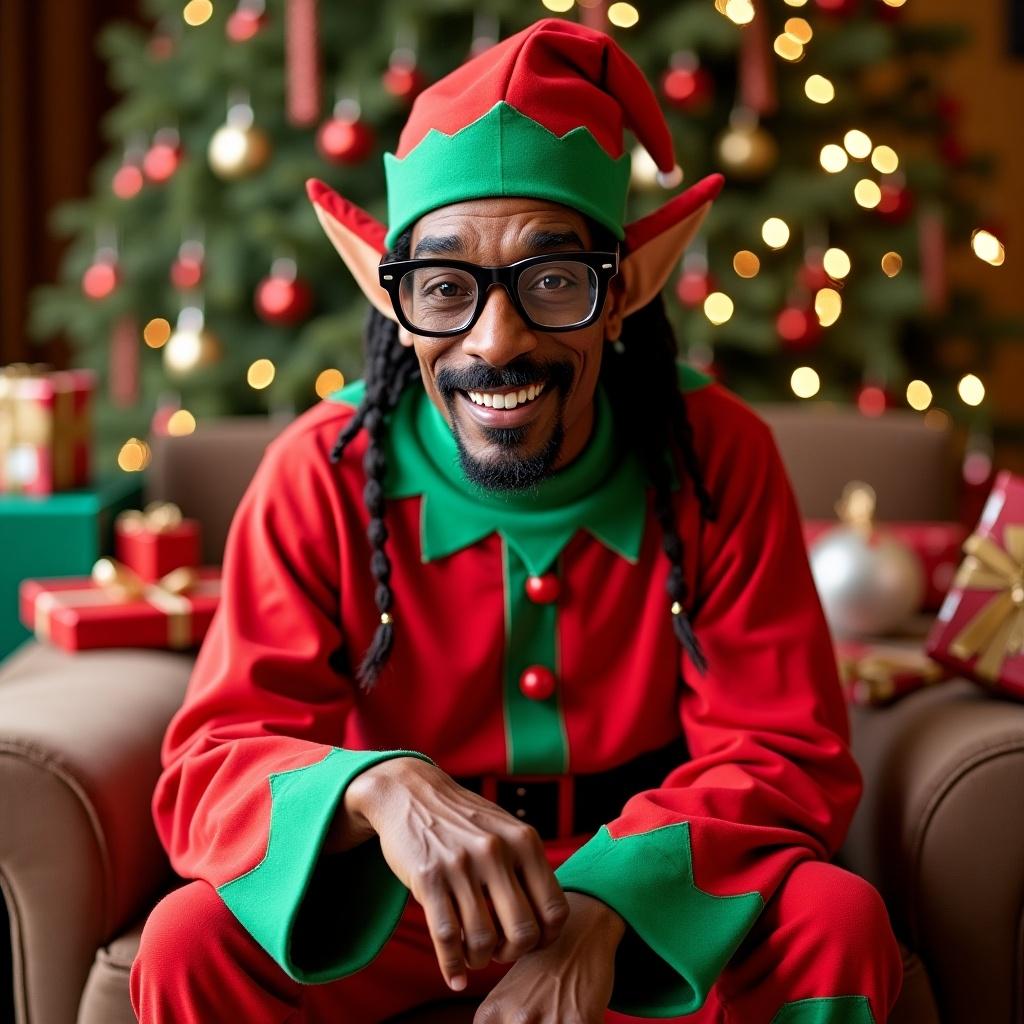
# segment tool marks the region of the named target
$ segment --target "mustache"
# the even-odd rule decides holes
[[[491,390],[526,386],[530,384],[543,381],[550,387],[566,390],[573,379],[573,367],[567,363],[538,363],[529,361],[512,363],[502,368],[484,365],[474,365],[462,369],[444,368],[435,375],[435,384],[439,392],[446,398],[453,397],[456,392],[474,390]]]

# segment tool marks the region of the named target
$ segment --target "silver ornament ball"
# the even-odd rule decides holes
[[[837,637],[868,637],[884,635],[898,629],[920,607],[925,588],[924,570],[917,555],[900,541],[877,531],[867,537],[855,528],[840,526],[821,537],[810,549],[810,562],[814,579],[830,628]]]

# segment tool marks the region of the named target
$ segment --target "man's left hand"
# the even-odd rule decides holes
[[[615,953],[625,929],[623,919],[606,904],[582,893],[568,892],[566,897],[570,905],[570,914],[557,939],[548,946],[521,956],[481,1004],[474,1017],[474,1024],[579,1024],[603,1024],[613,985]]]

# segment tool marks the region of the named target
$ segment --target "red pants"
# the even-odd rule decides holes
[[[363,970],[335,982],[308,986],[293,982],[238,924],[213,888],[205,882],[193,882],[169,894],[152,910],[130,976],[131,1004],[141,1024],[211,1024],[225,1020],[259,1024],[375,1024],[411,1008],[454,996],[442,980],[419,904],[411,896],[400,924],[377,958]],[[875,889],[859,877],[833,865],[808,860],[797,865],[769,903],[717,981],[701,1011],[673,1020],[687,1024],[769,1024],[783,1003],[800,999],[847,995],[867,995],[876,1024],[886,1022],[902,983],[902,961],[883,902]],[[482,998],[511,966],[492,962],[486,969],[468,972],[469,986],[461,995]],[[608,1011],[605,1024],[621,1024],[642,1020]]]

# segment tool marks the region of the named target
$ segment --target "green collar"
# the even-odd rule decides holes
[[[638,560],[646,516],[648,480],[634,453],[624,451],[615,431],[611,405],[603,386],[596,389],[595,420],[592,435],[583,451],[572,463],[527,492],[487,492],[468,482],[459,465],[456,441],[446,421],[422,387],[410,386],[390,415],[387,433],[388,463],[384,492],[387,499],[422,495],[420,528],[422,561],[427,563],[471,545],[496,530],[520,557],[532,575],[545,574],[578,529],[586,529],[611,550],[635,564]],[[330,395],[328,399],[358,405],[366,392],[361,379]],[[690,387],[701,386],[709,380],[697,381],[690,377]],[[672,490],[678,489],[678,479],[672,473]]]

